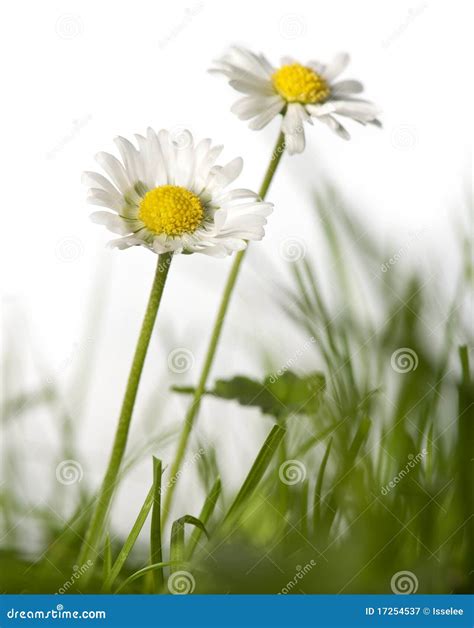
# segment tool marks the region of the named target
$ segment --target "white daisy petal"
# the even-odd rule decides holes
[[[350,139],[350,135],[346,129],[331,115],[323,115],[318,118],[321,122],[325,123],[328,127],[343,139],[348,140]]]
[[[91,214],[90,219],[91,217],[92,222],[106,226],[109,230],[120,235],[125,235],[129,234],[133,230],[129,224],[118,216],[109,212],[105,211],[98,211]]]
[[[120,196],[119,192],[115,186],[111,184],[111,182],[102,175],[98,173],[92,172],[83,172],[82,183],[87,186],[93,188],[100,188],[107,192],[112,196],[116,195]]]
[[[214,257],[219,258],[224,258],[228,256],[229,252],[226,247],[221,244],[215,244],[214,246],[210,247],[191,246],[190,251],[203,254]]]
[[[102,206],[113,210],[117,213],[119,213],[121,209],[123,204],[123,200],[121,196],[112,195],[108,192],[102,189],[93,188],[89,188],[89,192],[87,200],[90,204]]]
[[[88,186],[90,193],[88,199],[92,204],[95,204],[95,200],[100,200],[99,204],[119,212],[123,202],[122,196],[115,187],[102,176],[96,173],[84,173],[82,180],[84,185]],[[103,178],[104,183],[101,182]],[[102,187],[95,187],[99,185]]]
[[[326,67],[326,65],[321,63],[321,62],[314,60],[312,60],[308,62],[307,66],[320,75],[324,75]]]
[[[275,91],[270,81],[263,81],[252,80],[249,78],[243,79],[230,80],[229,85],[238,91],[247,94],[255,94],[259,95],[268,96],[274,95]]]
[[[224,166],[214,166],[211,171],[209,180],[206,186],[206,191],[210,191],[217,192],[217,190],[230,184],[240,175],[243,167],[243,160],[239,156]]]
[[[170,185],[174,183],[176,150],[169,133],[167,130],[160,130],[158,134],[158,140],[163,157],[163,162],[164,162],[167,174],[167,181]]]
[[[253,76],[264,78],[273,72],[273,68],[264,55],[257,55],[250,51],[242,47],[233,46],[230,50],[225,60],[227,64],[240,71],[243,70]]]
[[[331,94],[334,95],[346,94],[357,93],[361,93],[363,90],[363,85],[360,81],[348,79],[349,80],[343,80],[332,84],[331,89]]]
[[[289,56],[285,56],[281,58],[280,61],[281,66],[287,65],[291,65],[297,63],[297,62],[295,59],[295,58]]]
[[[164,185],[167,181],[167,173],[166,164],[157,134],[152,128],[147,128],[147,146],[146,157],[150,160],[149,169],[149,176],[151,183],[150,187],[157,185]]]
[[[125,193],[127,190],[133,183],[130,179],[124,167],[117,158],[110,154],[105,152],[101,152],[96,155],[96,160],[113,182],[120,192]]]
[[[258,130],[263,128],[275,117],[282,111],[285,105],[284,101],[278,96],[269,107],[265,110],[255,117],[249,124],[249,128],[254,130]]]
[[[338,75],[342,73],[349,63],[350,59],[349,54],[345,53],[338,53],[332,60],[325,68],[322,74],[327,81],[332,82]]]
[[[125,236],[125,237],[113,240],[109,242],[109,248],[117,248],[123,250],[135,246],[143,244],[139,239],[133,236]]]
[[[222,206],[231,204],[233,201],[238,200],[245,198],[251,198],[252,200],[259,199],[259,195],[248,189],[236,189],[231,191],[226,191],[222,194],[215,197],[214,201]]]
[[[198,186],[195,190],[199,192],[204,186],[209,176],[210,171],[223,149],[223,145],[218,145],[210,148],[207,152],[203,154],[201,158],[196,164],[196,178],[198,182]]]
[[[194,178],[195,166],[195,153],[192,136],[189,132],[184,133],[180,133],[179,140],[176,151],[176,175],[175,180],[176,184],[189,189]]]
[[[380,109],[371,103],[368,103],[343,100],[335,101],[336,111],[339,114],[368,122],[376,118],[380,111]]]
[[[291,103],[288,107],[282,123],[282,130],[285,134],[285,145],[289,155],[303,152],[305,145],[304,122],[310,117],[303,106],[297,103]]]
[[[269,108],[273,108],[278,109],[277,114],[284,108],[285,104],[279,95],[274,95],[268,97],[258,98],[254,96],[247,96],[242,98],[235,102],[231,109],[231,111],[241,119],[246,120],[257,116]]]
[[[124,166],[124,168],[129,174],[130,179],[134,182],[139,181],[143,179],[143,173],[140,164],[139,154],[137,150],[130,141],[122,137],[116,137],[115,142],[120,152]]]
[[[313,116],[317,117],[335,113],[343,116],[350,117],[358,121],[365,122],[369,122],[375,119],[379,112],[379,109],[371,103],[342,100],[333,100],[321,105],[308,105],[307,109]]]

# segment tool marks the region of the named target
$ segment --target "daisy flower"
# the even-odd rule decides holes
[[[258,55],[246,49],[234,47],[209,71],[223,74],[229,79],[229,83],[234,89],[246,95],[233,105],[232,110],[240,119],[251,120],[249,127],[256,130],[263,128],[279,113],[283,116],[282,126],[287,150],[291,154],[303,152],[305,146],[304,123],[316,118],[345,140],[351,137],[340,121],[339,117],[352,119],[362,124],[381,124],[377,119],[379,111],[373,103],[354,96],[364,90],[360,81],[349,79],[335,81],[349,63],[349,54],[338,54],[327,66],[314,60],[303,65],[291,58],[284,57],[279,68],[273,67],[263,54]]]
[[[267,217],[274,208],[271,203],[261,201],[257,194],[247,189],[225,190],[240,174],[243,165],[242,158],[237,158],[222,166],[215,164],[223,146],[212,146],[210,139],[204,139],[195,145],[190,131],[180,131],[179,141],[175,141],[169,131],[148,129],[146,136],[136,135],[137,147],[125,138],[119,137],[115,140],[122,160],[102,151],[95,158],[108,177],[94,172],[85,173],[84,178],[90,189],[88,201],[112,211],[96,211],[90,218],[122,237],[110,243],[121,250],[139,244],[158,254],[167,252],[178,253],[203,253],[211,256],[222,257],[245,248],[248,240],[262,240]]]

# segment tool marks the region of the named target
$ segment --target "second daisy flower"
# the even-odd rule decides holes
[[[303,65],[291,58],[284,57],[279,68],[273,67],[264,55],[254,53],[246,49],[234,47],[229,53],[216,63],[211,72],[224,74],[233,88],[246,95],[233,105],[232,110],[240,119],[251,120],[249,127],[256,130],[263,128],[278,114],[283,114],[282,128],[288,153],[293,154],[303,152],[305,145],[304,122],[312,123],[313,117],[325,124],[342,138],[349,139],[350,135],[337,117],[350,118],[362,124],[381,124],[377,119],[379,110],[374,104],[354,95],[364,91],[361,82],[351,79],[336,81],[337,77],[344,71],[349,62],[349,54],[339,54],[328,64],[323,64],[317,61],[310,61]]]

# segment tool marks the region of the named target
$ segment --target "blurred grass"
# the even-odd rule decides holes
[[[3,372],[8,375],[3,387],[2,426],[8,445],[0,497],[2,534],[0,589],[6,592],[57,592],[67,581],[67,592],[100,592],[120,588],[120,593],[166,591],[169,574],[183,569],[192,575],[195,593],[390,593],[392,576],[403,570],[415,575],[419,593],[474,593],[474,392],[469,359],[473,328],[465,321],[464,308],[472,304],[473,277],[471,229],[460,229],[459,274],[450,290],[434,281],[433,273],[404,261],[388,262],[397,246],[381,246],[361,225],[330,186],[315,197],[316,226],[327,247],[327,261],[323,266],[308,252],[289,266],[290,280],[282,281],[274,305],[287,315],[289,325],[300,334],[307,372],[302,372],[296,359],[290,371],[273,359],[271,346],[262,346],[262,363],[267,366],[256,383],[237,371],[233,380],[216,382],[208,391],[223,404],[257,405],[276,422],[239,491],[233,493],[221,481],[218,453],[206,440],[193,470],[206,498],[198,512],[188,512],[186,491],[178,487],[180,516],[170,531],[160,532],[161,464],[155,463],[154,484],[127,539],[117,537],[111,520],[100,563],[74,578],[83,567],[74,563],[94,495],[88,485],[81,484],[73,517],[64,515],[59,483],[51,487],[55,509],[36,506],[21,499],[17,483],[22,448],[9,427],[42,411],[51,413],[64,458],[75,458],[77,426],[73,427],[60,392],[50,383],[38,390],[18,392],[9,381],[13,372],[21,377],[21,358],[11,346],[3,356]],[[158,429],[150,420],[150,441],[130,452],[122,476],[123,483],[133,466],[147,457],[150,461],[150,485],[153,479],[151,453],[161,456],[164,446],[175,438],[175,429]],[[152,550],[139,533],[154,504]],[[324,375],[325,386],[305,387],[304,383],[318,371]],[[27,542],[31,529],[41,541],[40,552]],[[150,562],[142,562],[137,544],[145,545]],[[408,466],[408,470],[391,489],[390,484]],[[294,475],[284,476],[284,470],[291,462]]]

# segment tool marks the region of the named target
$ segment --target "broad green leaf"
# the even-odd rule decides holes
[[[325,379],[323,374],[315,372],[305,376],[299,376],[288,370],[280,374],[276,373],[267,376],[261,381],[254,380],[245,376],[236,376],[229,380],[216,380],[213,390],[207,390],[206,394],[229,400],[234,400],[242,405],[260,408],[263,413],[279,418],[292,414],[313,414],[318,408],[325,386]],[[173,387],[176,392],[188,394],[194,392],[194,388],[186,387]]]

